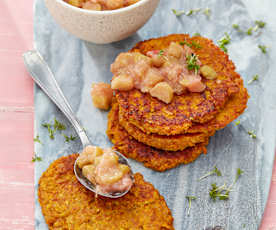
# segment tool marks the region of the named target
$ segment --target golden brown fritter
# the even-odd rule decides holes
[[[129,229],[136,230],[140,229],[151,230],[173,230],[173,218],[169,209],[164,199],[150,183],[144,181],[142,175],[138,173],[134,175],[135,182],[129,193],[123,197],[115,199],[105,198],[101,197],[95,198],[95,194],[87,189],[79,183],[74,174],[73,169],[73,165],[78,155],[74,154],[69,156],[60,158],[51,164],[47,170],[43,174],[39,182],[38,196],[42,209],[43,214],[50,230],[110,230]]]
[[[120,111],[124,114],[125,120],[139,128],[146,133],[156,133],[162,135],[173,135],[187,132],[194,122],[201,123],[205,123],[213,119],[220,110],[222,110],[229,97],[239,91],[237,84],[241,77],[235,71],[234,64],[228,59],[228,55],[223,52],[219,47],[215,46],[211,40],[197,36],[191,38],[187,35],[179,34],[175,34],[138,43],[130,52],[140,52],[146,55],[147,51],[164,49],[169,46],[170,42],[180,42],[186,41],[190,43],[193,41],[197,42],[202,48],[198,49],[191,47],[198,56],[203,65],[208,65],[214,69],[218,75],[217,80],[210,80],[203,78],[202,80],[207,87],[205,91],[201,93],[187,93],[180,96],[175,96],[171,103],[168,105],[155,98],[136,89],[127,92],[117,91],[115,95],[120,106]]]
[[[193,126],[186,132],[190,133],[194,133],[203,132],[209,133],[215,130],[218,130],[223,128],[242,114],[247,107],[247,103],[249,96],[246,88],[243,87],[243,83],[242,79],[240,79],[238,85],[239,83],[239,89],[240,87],[239,93],[233,95],[227,102],[223,110],[222,110],[218,113],[214,119],[206,123],[200,124],[193,124]]]
[[[243,80],[238,78],[236,81],[239,88],[239,92],[231,96],[226,103],[224,108],[215,116],[215,118],[208,122],[204,123],[197,123],[193,122],[192,126],[188,129],[186,135],[192,133],[196,134],[201,133],[206,133],[206,135],[212,136],[215,131],[223,128],[242,114],[247,107],[247,103],[249,96],[247,90],[243,85]],[[120,123],[127,129],[129,133],[138,140],[141,138],[136,135],[132,135],[133,134],[130,130],[128,126],[135,127],[126,120],[123,113],[120,113]],[[140,141],[144,143],[149,144],[141,140]],[[143,132],[138,129],[137,133],[138,131]],[[161,135],[156,135],[159,136]]]
[[[109,112],[108,117],[108,123],[107,134],[110,139],[114,144],[114,148],[126,156],[126,157],[131,158],[143,163],[147,167],[159,171],[164,171],[168,169],[174,168],[180,164],[187,164],[193,161],[200,155],[203,153],[207,153],[206,145],[208,144],[208,140],[192,147],[187,148],[182,151],[169,151],[159,150],[155,148],[146,145],[138,141],[131,137],[123,127],[119,125],[119,118],[118,111],[115,110],[113,106],[113,109]]]
[[[167,151],[175,151],[184,150],[185,148],[194,146],[198,143],[207,142],[210,135],[211,137],[214,133],[215,132],[211,130],[209,133],[204,132],[198,133],[191,133],[175,135],[167,136],[168,135],[151,134],[147,134],[145,133],[134,125],[126,121],[122,115],[121,117],[119,112],[119,120],[120,124],[129,134],[130,135],[140,142],[155,148]],[[118,113],[119,109],[118,103],[114,99],[112,106],[112,110],[114,110],[114,113]]]

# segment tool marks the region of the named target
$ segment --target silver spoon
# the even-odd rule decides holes
[[[83,146],[83,148],[91,144],[87,135],[84,129],[80,124],[67,100],[62,92],[49,67],[37,50],[32,50],[24,53],[23,55],[24,63],[26,67],[32,78],[50,98],[56,105],[64,114],[72,124],[79,136]],[[128,192],[130,188],[126,191],[121,193],[113,193],[103,194],[96,190],[96,185],[92,184],[89,180],[84,177],[81,170],[77,165],[75,160],[74,167],[74,172],[76,176],[80,183],[88,189],[95,193],[105,197],[114,198],[118,198],[124,196]],[[119,152],[115,151],[119,158],[119,162],[128,165],[131,170],[131,168],[126,157],[125,157]],[[132,171],[130,170],[132,180],[134,180]]]

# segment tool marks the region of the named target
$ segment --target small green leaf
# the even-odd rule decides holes
[[[234,29],[240,33],[244,33],[243,32],[240,28],[238,24],[233,24],[232,27]]]
[[[53,131],[52,126],[52,125],[48,123],[45,123],[41,125],[49,130],[48,131],[50,139],[54,139],[54,134],[56,130],[55,128]]]
[[[197,198],[194,196],[187,196],[185,197],[189,200],[195,200]]]
[[[229,199],[229,193],[230,191],[226,189],[226,188],[225,184],[219,187],[217,187],[216,183],[212,183],[214,184],[211,184],[211,188],[212,187],[209,191],[209,195],[212,200],[215,201],[216,201],[218,197],[219,200],[225,200]]]
[[[224,183],[222,186],[218,187],[216,184],[216,183],[211,184],[211,189],[209,191],[209,195],[212,200],[215,201],[218,199],[221,200],[228,200],[229,198],[229,194],[232,188],[243,173],[243,172],[239,167],[237,170],[235,179],[233,183],[228,187]]]
[[[42,126],[46,128],[51,128],[51,124],[49,123],[43,123]]]
[[[237,181],[244,172],[243,171],[243,170],[239,169],[241,168],[238,168],[236,174],[235,182],[236,181]]]
[[[252,84],[251,83],[258,80],[259,78],[259,74],[258,76],[257,74],[253,76],[251,80],[248,81],[248,84]]]
[[[192,35],[193,37],[196,36],[201,36],[201,34],[197,32]]]
[[[216,174],[218,176],[222,176],[222,174],[220,170],[215,166],[214,165],[214,169],[212,171],[208,172],[197,180],[199,181],[209,176]]]
[[[197,74],[200,68],[200,66],[198,64],[198,59],[197,55],[193,54],[189,55],[186,56],[186,61],[188,70],[191,70],[189,71],[194,70],[195,72],[195,74]]]
[[[237,30],[240,29],[238,24],[233,24],[232,27]]]
[[[267,46],[263,45],[258,45],[258,47],[262,52],[262,53],[266,54],[267,52]]]
[[[54,137],[55,130],[49,129],[51,130],[47,130],[49,131],[49,135],[50,139],[52,139],[53,141]]]
[[[201,45],[198,43],[194,41],[191,42],[191,43],[194,48],[199,49],[201,48]]]
[[[210,18],[211,14],[211,10],[209,8],[205,8],[203,11],[203,15],[204,13],[208,19]]]
[[[266,23],[260,20],[256,20],[255,23],[259,28],[264,28],[266,24]]]
[[[181,45],[187,45],[188,47],[192,47],[192,44],[191,44],[186,41],[182,41],[178,43]]]
[[[193,48],[200,49],[201,47],[202,46],[198,43],[194,41],[191,41],[191,43],[189,43],[186,41],[182,41],[178,43],[181,45],[187,45],[188,47]]]
[[[76,137],[71,135],[69,136],[68,136],[64,134],[63,135],[65,138],[65,142],[68,142],[73,141],[77,138]]]
[[[218,197],[219,197],[219,200],[228,200],[229,198],[229,191],[225,192],[225,194],[220,193]]]
[[[164,52],[164,50],[160,50],[158,54],[158,56],[163,56]]]
[[[66,130],[66,126],[60,122],[56,120],[56,119],[55,117],[54,122],[53,128],[56,130],[63,131],[61,130]]]
[[[42,143],[39,138],[39,135],[38,135],[34,138],[34,142],[36,142],[42,144]]]
[[[236,126],[240,125],[241,121],[239,120],[238,119],[235,123]]]
[[[215,165],[214,171],[217,176],[221,176],[222,175],[220,170],[218,170],[218,169]]]
[[[223,37],[219,40],[218,39],[218,44],[221,49],[226,53],[228,52],[227,47],[226,49],[226,44],[227,46],[230,42],[231,41],[230,37],[228,33],[225,33],[225,36]]]
[[[180,16],[186,13],[185,12],[184,10],[180,10],[172,9],[173,14],[175,14],[175,16],[179,17]]]
[[[254,131],[252,130],[253,131],[248,131],[249,136],[253,139],[256,139],[257,137]]]
[[[34,155],[32,158],[32,162],[38,162],[42,161],[42,158],[38,156],[35,154]]]
[[[172,9],[173,14],[178,17],[184,14],[187,16],[189,16],[202,10],[199,8],[195,9],[192,9],[187,12],[183,11],[185,10],[180,10]]]
[[[194,12],[192,9],[190,10],[185,14],[188,16],[192,15]]]
[[[253,29],[251,26],[247,31],[247,33],[246,31],[247,35],[250,35],[251,37]]]
[[[189,205],[189,206],[187,214],[189,217],[191,208],[192,202],[192,200],[196,200],[196,197],[194,196],[186,196],[187,201],[188,199]]]

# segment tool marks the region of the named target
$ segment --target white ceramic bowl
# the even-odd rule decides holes
[[[63,28],[77,37],[84,40],[99,44],[105,44],[121,40],[133,34],[139,29],[150,19],[159,3],[159,0],[142,0],[130,6],[115,10],[105,11],[97,11],[87,10],[73,6],[61,0],[45,0],[46,5],[52,16]]]

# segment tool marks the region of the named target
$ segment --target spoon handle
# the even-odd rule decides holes
[[[32,78],[50,98],[65,115],[73,125],[79,136],[83,145],[84,146],[88,146],[90,142],[86,134],[84,128],[80,124],[79,120],[76,117],[71,107],[60,88],[54,76],[49,67],[37,50],[32,50],[24,53],[23,55],[24,63],[26,67]]]

